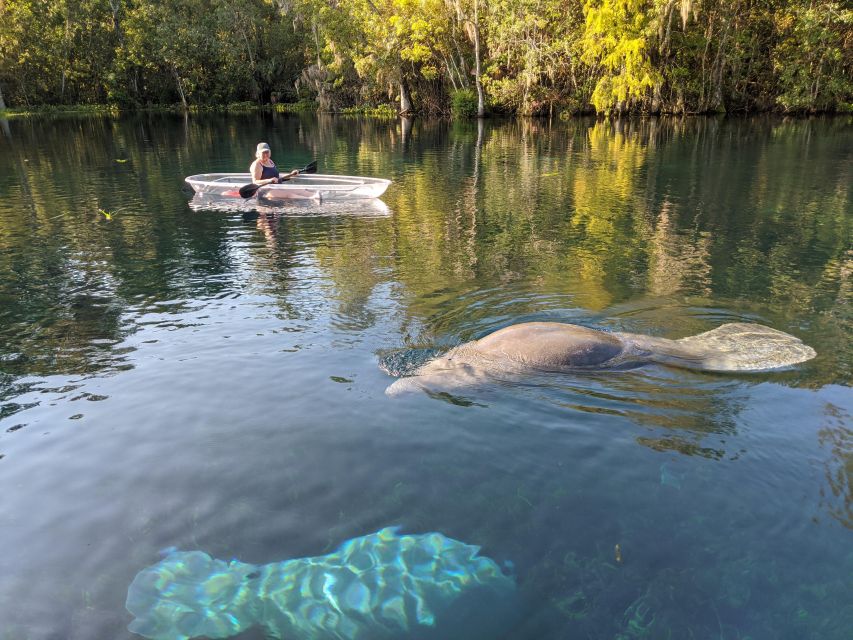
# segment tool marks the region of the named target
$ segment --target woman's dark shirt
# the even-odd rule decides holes
[[[279,177],[279,172],[274,162],[272,167],[269,167],[262,165],[262,172],[261,179],[264,180]]]

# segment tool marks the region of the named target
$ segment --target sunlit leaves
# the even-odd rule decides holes
[[[583,41],[584,46],[583,61],[592,66],[597,66],[602,70],[591,100],[597,111],[608,112],[613,108],[622,111],[629,107],[632,100],[646,98],[650,91],[661,84],[661,74],[652,64],[649,53],[656,33],[654,19],[656,8],[653,3],[641,0],[589,0],[585,6],[586,24]]]

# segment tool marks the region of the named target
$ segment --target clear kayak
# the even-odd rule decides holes
[[[194,193],[188,204],[191,210],[201,212],[241,213],[245,216],[268,215],[294,217],[307,217],[346,216],[370,218],[385,217],[392,215],[392,211],[384,201],[378,198],[324,200],[312,199],[292,199],[272,200],[251,198],[245,199],[238,197],[206,193]]]
[[[390,184],[390,180],[378,178],[317,174],[301,174],[281,183],[262,186],[257,192],[258,199],[277,200],[302,199],[327,200],[348,200],[376,198],[382,195]],[[212,173],[189,176],[185,180],[195,192],[240,198],[239,188],[252,182],[249,173]]]

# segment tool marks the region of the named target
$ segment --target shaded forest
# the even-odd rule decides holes
[[[186,108],[295,103],[301,109],[331,112],[379,107],[389,113],[473,116],[491,112],[524,115],[654,113],[836,112],[853,110],[853,10],[843,0],[589,0],[585,3],[545,0],[0,0],[0,108],[28,109],[46,105],[110,105],[124,110],[166,104]]]

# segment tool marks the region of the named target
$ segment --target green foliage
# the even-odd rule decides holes
[[[341,110],[342,113],[348,115],[364,115],[377,118],[397,118],[399,114],[398,113],[394,106],[387,104],[382,104],[375,107],[367,106],[365,105],[353,107],[348,107]]]
[[[293,103],[279,103],[274,105],[274,111],[282,113],[309,113],[317,110],[316,102],[312,99],[305,98]]]
[[[356,108],[462,115],[470,110],[470,93],[474,88],[477,50],[486,100],[495,111],[535,115],[586,112],[652,112],[705,113],[775,109],[787,112],[846,111],[853,100],[853,11],[841,0],[762,0],[745,4],[734,0],[590,0],[584,4],[547,0],[275,0],[0,0],[0,108],[20,109],[36,105],[112,104],[124,109],[176,104],[183,108],[226,108],[235,103],[301,105],[280,108],[337,111]]]
[[[258,109],[258,104],[254,102],[248,101],[242,101],[238,102],[232,102],[227,105],[226,110],[231,113],[243,112],[247,112],[254,111]]]
[[[507,110],[533,115],[551,111],[554,106],[562,108],[572,95],[587,103],[590,89],[580,58],[583,17],[580,3],[567,4],[559,0],[495,0],[490,6],[487,35],[489,50],[488,70],[484,83],[494,101]]]
[[[472,89],[460,89],[451,92],[451,111],[454,117],[463,118],[471,118],[476,117],[478,104],[476,92]]]
[[[91,104],[75,104],[71,105],[41,105],[22,108],[7,109],[4,111],[0,112],[4,117],[29,116],[37,115],[42,116],[58,116],[70,114],[81,115],[117,115],[122,112],[117,106],[113,105]]]
[[[773,52],[774,69],[778,75],[780,91],[776,101],[787,111],[813,112],[826,110],[836,106],[841,107],[853,97],[853,36],[853,9],[843,7],[841,2],[825,1],[816,3],[795,2],[787,12],[778,15],[776,20],[781,36],[780,42]]]

